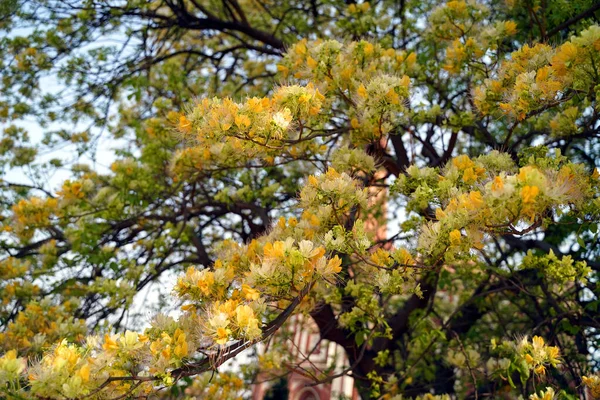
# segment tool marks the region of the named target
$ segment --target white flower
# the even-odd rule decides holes
[[[89,336],[87,337],[86,338],[86,345],[88,348],[93,349],[97,348],[99,344],[99,340],[98,336]]]
[[[224,328],[228,326],[229,324],[229,319],[227,314],[222,312],[218,312],[220,313],[217,313],[212,317],[208,321],[211,327],[213,327],[215,330],[219,328]]]
[[[273,121],[275,125],[285,130],[289,125],[292,119],[290,109],[286,108],[282,111],[278,112],[273,115]]]
[[[288,237],[284,242],[283,250],[287,253],[288,252],[292,250],[295,241],[293,237]]]
[[[314,245],[313,242],[306,240],[302,240],[298,245],[300,253],[301,253],[304,258],[310,258],[316,254],[318,252],[314,249]]]
[[[142,345],[143,344],[138,342],[138,333],[127,330],[124,335],[119,338],[119,340],[122,344],[124,348],[129,349],[133,349],[138,348],[142,346]]]

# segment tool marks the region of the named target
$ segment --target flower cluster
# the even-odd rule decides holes
[[[77,302],[67,301],[59,306],[52,304],[47,298],[40,302],[30,301],[25,308],[17,314],[16,318],[8,324],[4,332],[0,333],[0,349],[19,349],[20,353],[33,355],[38,354],[46,350],[49,343],[54,343],[63,338],[67,338],[71,340],[79,340],[83,338],[86,332],[86,327],[84,321],[73,318],[72,314],[77,306]]]
[[[549,366],[555,367],[560,364],[559,353],[559,347],[546,345],[544,339],[539,336],[534,336],[530,342],[527,337],[524,338],[516,344],[516,349],[517,353],[536,374],[543,375],[546,373],[546,367]]]
[[[436,220],[426,223],[419,238],[419,248],[421,253],[435,260],[442,256],[449,260],[459,253],[467,254],[471,248],[480,249],[483,245],[484,234],[504,232],[519,234],[527,230],[526,226],[535,227],[541,223],[541,217],[548,209],[555,209],[561,213],[567,212],[567,207],[580,207],[593,196],[595,179],[581,165],[551,160],[563,160],[559,153],[555,159],[530,160],[531,164],[517,169],[506,155],[493,152],[473,160],[464,155],[451,160],[441,172],[431,168],[420,169],[415,167],[409,168],[406,176],[401,176],[394,185],[395,189],[410,196],[408,207],[413,210],[424,210],[431,204],[437,204],[435,211]]]
[[[15,233],[24,239],[31,239],[37,229],[49,227],[52,224],[51,219],[58,206],[58,201],[54,198],[50,198],[42,199],[37,197],[33,197],[27,200],[23,199],[13,206],[14,220],[15,224],[14,227]]]
[[[231,372],[219,372],[214,375],[210,374],[195,379],[191,385],[185,389],[185,394],[194,398],[200,398],[210,400],[242,400],[245,387],[244,381],[235,373]]]
[[[477,87],[474,94],[474,102],[481,114],[498,116],[505,115],[514,120],[521,121],[530,116],[538,114],[553,106],[569,100],[573,91],[587,92],[592,83],[591,78],[594,69],[600,59],[599,53],[600,45],[600,26],[592,26],[559,47],[553,48],[545,44],[527,45],[512,53],[511,58],[503,62],[497,77],[493,79],[487,79],[482,86]],[[564,117],[558,117],[550,127],[557,131],[561,125],[561,118],[572,118],[573,110],[569,106],[563,111]],[[571,131],[576,131],[571,127],[567,128]]]
[[[418,67],[416,63],[416,52],[409,53],[385,48],[380,45],[365,41],[346,43],[331,40],[310,42],[302,41],[293,46],[279,66],[280,72],[286,77],[292,70],[296,71],[293,78],[315,82],[320,82],[319,89],[338,104],[348,107],[347,116],[351,130],[351,138],[354,143],[370,142],[387,134],[393,128],[393,123],[404,111],[410,83],[410,75],[416,74]]]
[[[493,24],[483,23],[490,13],[487,6],[477,2],[452,0],[435,8],[429,18],[430,34],[435,40],[447,45],[445,53],[445,63],[442,68],[453,74],[458,74],[463,71],[467,71],[480,73],[481,66],[486,64],[484,57],[493,58],[497,57],[493,52],[497,50],[500,43],[505,39],[516,34],[517,30],[516,22],[510,21],[498,21]]]
[[[490,358],[487,363],[488,370],[500,378],[508,380],[513,385],[511,374],[517,371],[523,383],[527,380],[532,372],[539,376],[545,375],[549,367],[555,368],[561,363],[559,347],[554,346],[550,346],[546,344],[543,338],[539,336],[534,336],[531,340],[526,336],[517,341],[510,341],[506,340],[499,343],[494,339],[491,345],[491,351],[495,353],[501,358]]]
[[[591,375],[593,376],[582,376],[582,381],[584,385],[588,388],[593,398],[596,399],[600,398],[600,376],[596,375]]]
[[[550,387],[547,387],[547,388],[539,393],[539,394],[535,393],[531,395],[530,395],[529,399],[532,400],[554,400],[556,395],[554,389]]]
[[[266,165],[274,164],[275,156],[284,159],[296,159],[322,151],[321,146],[318,142],[305,139],[313,128],[319,126],[321,110],[327,98],[310,83],[303,86],[298,85],[282,86],[269,98],[248,98],[242,102],[235,102],[231,99],[204,98],[187,115],[180,115],[177,123],[178,129],[191,146],[180,151],[174,159],[173,168],[174,175],[187,177],[191,173],[203,170],[209,166],[213,168],[233,166],[255,159],[262,159]]]
[[[195,357],[197,348],[210,357],[226,353],[229,345],[256,342],[272,332],[271,325],[282,310],[289,306],[303,308],[294,300],[326,291],[333,277],[342,271],[342,257],[334,253],[333,247],[364,256],[370,243],[365,236],[364,225],[356,223],[352,234],[335,240],[333,231],[338,234],[349,214],[367,207],[367,191],[349,174],[330,168],[326,173],[310,176],[300,195],[300,206],[304,209],[297,217],[281,218],[269,233],[243,245],[227,240],[218,249],[219,257],[210,268],[199,269],[191,266],[178,280],[173,292],[183,301],[183,313],[177,320],[159,315],[143,334],[129,331],[113,335],[107,334],[101,339],[90,337],[82,345],[83,335],[67,336],[75,331],[76,321],[60,318],[61,309],[45,304],[43,308],[31,302],[26,309],[0,338],[3,345],[20,349],[31,349],[44,354],[38,363],[32,360],[26,368],[24,359],[17,358],[15,352],[8,352],[2,360],[0,376],[13,386],[27,381],[25,386],[33,395],[49,397],[92,395],[97,388],[102,387],[102,392],[117,396],[145,393],[158,384],[173,384],[171,372]],[[346,150],[335,157],[354,174],[363,174],[364,168],[356,169],[357,160],[365,161],[367,167],[374,164],[368,155]],[[405,267],[415,262],[407,250],[398,250],[391,256]],[[40,343],[67,337],[50,349],[41,347]],[[385,256],[378,253],[372,256],[373,262],[380,262]],[[294,114],[305,112],[298,109],[289,109]],[[377,306],[364,303],[365,309]],[[48,318],[40,318],[44,309]],[[287,96],[277,101],[291,101]]]

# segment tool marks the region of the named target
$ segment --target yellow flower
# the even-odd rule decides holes
[[[16,350],[9,350],[4,356],[0,357],[0,376],[5,374],[10,377],[15,378],[25,370],[26,364],[25,359],[17,358],[17,354]]]
[[[406,60],[405,60],[408,65],[408,66],[412,66],[416,61],[417,56],[414,52],[407,56]]]
[[[329,272],[338,273],[342,270],[341,265],[342,261],[336,254],[333,258],[328,261],[327,266],[327,271]]]
[[[244,129],[250,126],[251,122],[248,116],[244,115],[236,115],[234,119],[234,121],[236,125],[239,129]]]
[[[504,23],[504,27],[506,34],[511,36],[516,34],[517,32],[517,26],[515,22],[513,21],[505,21]]]
[[[525,354],[525,359],[528,364],[534,364],[534,360],[532,356],[529,354]]]
[[[599,398],[600,398],[600,377],[596,375],[590,377],[584,376],[582,376],[582,380],[584,384],[588,387],[594,399]]]
[[[556,346],[551,346],[546,349],[546,352],[548,359],[551,363],[555,363],[558,361],[559,355],[559,348]]]
[[[469,167],[464,170],[463,179],[463,181],[468,184],[474,183],[477,179],[477,176],[474,171],[472,167]]]
[[[198,281],[197,281],[196,285],[205,296],[209,296],[213,287],[215,282],[214,277],[213,271],[203,270],[199,275]]]
[[[460,245],[461,241],[461,234],[459,230],[455,229],[456,230],[451,231],[449,235],[451,245],[456,246]]]
[[[274,114],[272,119],[274,124],[278,127],[282,129],[287,129],[288,125],[289,126],[292,119],[291,113],[289,109],[287,108],[286,108],[282,111],[280,111]]]
[[[357,93],[359,97],[363,98],[363,99],[367,97],[367,91],[364,85],[362,83],[357,90]]]
[[[445,212],[440,208],[436,208],[435,213],[436,219],[439,220],[440,220],[446,217],[447,216]]]
[[[450,1],[446,3],[446,7],[455,12],[458,14],[464,13],[467,9],[467,4],[463,1]]]
[[[284,247],[285,243],[282,241],[277,241],[273,243],[266,243],[263,250],[265,258],[271,258],[282,259],[284,256]]]
[[[230,329],[219,327],[217,330],[216,335],[217,339],[215,342],[220,345],[223,345],[227,343],[229,336],[231,333]]]
[[[544,365],[539,365],[534,369],[535,373],[539,374],[540,375],[544,375],[546,371],[546,369]]]
[[[501,110],[506,114],[511,114],[509,113],[513,112],[513,108],[511,104],[507,103],[499,103],[498,105]]]
[[[541,396],[535,393],[530,396],[529,399],[532,400],[553,400],[555,397],[555,392],[553,388],[549,387],[547,387],[544,391],[540,392]]]
[[[521,192],[521,196],[524,204],[532,204],[536,201],[535,200],[539,193],[539,188],[536,186],[524,186]]]
[[[247,300],[257,300],[260,296],[260,292],[257,290],[252,288],[248,285],[243,283],[242,288],[242,294],[245,298]]]
[[[250,339],[258,338],[262,332],[259,326],[259,322],[254,313],[253,309],[246,305],[240,305],[236,310],[236,321],[238,326],[244,331],[246,336]]]
[[[302,55],[306,54],[307,50],[306,44],[306,40],[303,40],[299,42],[293,47],[294,52],[298,55],[302,56]]]
[[[492,191],[497,193],[502,191],[504,187],[504,183],[503,179],[499,176],[496,176],[493,181],[491,188]]]
[[[460,170],[464,170],[471,167],[471,169],[474,165],[474,162],[466,155],[463,155],[456,157],[452,160],[452,164],[457,168]]]
[[[191,122],[183,115],[182,114],[179,118],[179,128],[182,132],[187,133],[189,133],[191,130]]]
[[[263,111],[265,109],[269,107],[270,103],[270,102],[269,98],[259,98],[253,97],[247,101],[247,105],[251,112],[255,113],[259,113]]]
[[[570,42],[566,42],[560,47],[555,56],[551,59],[551,64],[555,71],[558,76],[563,76],[567,73],[567,69],[571,67],[577,56],[578,50],[574,44]]]
[[[230,299],[222,303],[218,303],[216,304],[216,308],[219,312],[231,317],[235,314],[235,310],[237,307],[239,303],[239,301],[238,301]],[[227,325],[229,321],[224,321],[224,324]]]
[[[102,346],[102,347],[105,351],[109,351],[116,350],[119,348],[118,344],[114,338],[107,334],[105,334],[104,338],[104,342]]]
[[[545,343],[543,338],[539,336],[534,336],[532,339],[532,343],[534,348],[541,348],[543,347]]]
[[[168,344],[167,346],[163,347],[162,351],[160,351],[160,355],[165,359],[167,359],[167,360],[171,358],[171,348]]]
[[[177,357],[182,358],[186,357],[188,354],[188,347],[186,339],[186,335],[179,329],[175,332],[176,342],[177,343],[174,350],[174,353]],[[181,332],[178,336],[178,331]]]
[[[85,382],[89,381],[90,377],[90,365],[87,363],[80,368],[78,372],[78,376]]]
[[[471,191],[469,194],[469,200],[471,203],[472,208],[476,208],[475,209],[483,207],[485,203],[483,198],[480,192],[478,191]]]
[[[398,94],[394,89],[395,88],[391,88],[386,94],[386,97],[388,101],[392,104],[396,105],[400,103],[400,98]]]
[[[289,73],[289,68],[281,64],[277,64],[277,70],[280,72],[285,76],[287,76]]]
[[[249,323],[249,321],[255,318],[254,316],[254,312],[252,308],[246,305],[241,305],[236,308],[236,321],[238,326],[242,328],[247,327]]]
[[[411,254],[406,249],[402,248],[394,253],[394,258],[402,265],[414,265],[415,261]]]

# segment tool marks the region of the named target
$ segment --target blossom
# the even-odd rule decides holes
[[[539,193],[539,188],[536,186],[527,186],[529,185],[522,187],[521,195],[524,204],[531,204],[535,202],[535,200]]]
[[[290,124],[292,118],[291,115],[290,110],[286,108],[282,111],[277,112],[273,116],[273,121],[276,126],[282,129],[287,129]]]
[[[450,244],[454,246],[457,246],[461,244],[461,236],[462,236],[459,230],[455,229],[456,230],[451,231],[449,235],[450,240]]]

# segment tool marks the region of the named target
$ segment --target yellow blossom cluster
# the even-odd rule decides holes
[[[20,237],[24,239],[31,239],[37,229],[44,228],[51,225],[51,218],[58,207],[58,201],[54,198],[48,198],[42,199],[37,197],[33,197],[27,200],[23,199],[13,206],[12,210],[14,214],[14,231]]]
[[[560,363],[559,348],[555,346],[548,346],[542,337],[538,336],[534,336],[530,342],[526,336],[521,341],[516,344],[516,351],[526,363],[536,374],[543,375],[546,373],[546,366],[556,367]]]
[[[347,11],[351,14],[358,14],[367,12],[370,8],[370,4],[369,2],[365,2],[360,4],[355,4],[353,3],[348,6]]]
[[[242,246],[230,241],[225,241],[219,250],[220,256],[211,269],[199,270],[191,266],[178,281],[174,292],[187,302],[182,309],[194,315],[200,311],[204,315],[201,321],[204,339],[222,346],[239,339],[254,340],[261,336],[264,324],[269,318],[271,304],[284,309],[293,297],[328,279],[342,270],[340,256],[327,257],[327,244],[321,242],[330,228],[340,223],[353,208],[366,206],[367,191],[360,189],[358,182],[345,173],[330,168],[327,172],[316,176],[310,176],[300,195],[300,205],[304,210],[299,217],[280,218],[269,234]]]
[[[55,347],[53,351],[47,354],[40,366],[29,371],[28,379],[31,383],[31,389],[33,392],[46,393],[62,393],[64,396],[73,398],[88,394],[93,387],[90,384],[93,378],[91,374],[91,363],[86,357],[85,350],[78,346],[72,344],[68,344],[66,340],[63,340]]]
[[[189,356],[189,347],[186,334],[182,329],[176,328],[172,334],[163,331],[160,335],[150,342],[149,348],[154,360],[153,364],[150,369],[150,373],[155,374],[165,371],[170,367],[175,367],[181,365],[183,359]],[[144,335],[139,335],[134,332],[126,332],[124,337],[121,336],[119,346],[126,352],[130,352],[142,346],[149,339]],[[114,340],[112,346],[115,346]],[[105,340],[105,347],[107,342]]]
[[[343,222],[349,212],[366,204],[366,194],[349,175],[332,170],[311,178],[300,196],[304,210],[298,218],[280,219],[268,234],[241,246],[228,240],[218,249],[220,256],[210,268],[201,269],[189,268],[176,284],[174,291],[184,302],[182,316],[176,321],[168,317],[158,316],[144,334],[128,331],[118,334],[107,334],[101,339],[90,337],[81,345],[82,337],[70,337],[70,341],[62,340],[52,350],[46,351],[39,361],[31,360],[27,368],[17,367],[25,364],[24,359],[16,357],[16,353],[8,353],[2,358],[0,377],[10,379],[12,385],[22,381],[33,395],[52,398],[63,396],[73,397],[91,394],[102,385],[102,395],[121,396],[146,393],[158,384],[173,384],[170,372],[181,367],[200,349],[211,357],[219,355],[234,343],[251,343],[263,338],[263,330],[269,327],[281,310],[289,306],[301,308],[295,299],[305,297],[313,287],[327,285],[329,279],[342,270],[342,259],[337,255],[329,255],[323,239],[332,226]],[[34,347],[39,335],[56,335],[66,337],[60,326],[70,321],[62,321],[54,314],[55,322],[35,317],[34,304],[30,303],[28,310],[17,318],[17,323],[2,338],[10,346],[20,349]],[[410,262],[411,256],[407,253],[398,253],[404,262]],[[327,197],[326,205],[316,200],[314,196]],[[16,330],[29,327],[25,333]]]
[[[210,400],[242,400],[245,387],[244,382],[236,373],[230,372],[218,372],[213,376],[212,374],[200,377],[194,380],[191,386],[185,389],[185,394],[194,398],[198,398]]]
[[[215,169],[238,166],[251,160],[268,166],[322,154],[326,147],[323,143],[329,136],[350,132],[349,138],[355,145],[383,138],[394,128],[396,119],[405,112],[410,84],[409,75],[417,73],[416,54],[384,48],[380,45],[365,41],[343,43],[331,40],[310,42],[303,40],[290,48],[278,69],[285,77],[294,69],[293,81],[276,89],[272,96],[263,98],[252,97],[239,102],[229,99],[205,98],[186,114],[172,115],[168,117],[190,146],[179,151],[173,162],[174,179],[192,179],[194,175],[209,168]],[[346,128],[342,130],[331,128],[325,123],[335,116],[331,113],[337,109],[345,111]]]
[[[24,310],[20,311],[14,320],[8,323],[6,330],[0,333],[0,349],[17,349],[22,353],[35,354],[44,351],[49,343],[53,343],[63,338],[68,338],[72,340],[81,340],[87,331],[84,321],[72,318],[72,314],[77,304],[67,301],[59,306],[51,304],[48,300],[40,302],[29,302]]]
[[[596,399],[600,398],[600,376],[596,375],[591,375],[593,376],[582,376],[582,381],[585,386],[589,389],[590,393],[594,399]]]
[[[446,49],[444,69],[453,74],[458,74],[469,64],[471,72],[479,70],[484,63],[482,57],[492,55],[489,51],[495,51],[502,40],[517,34],[517,27],[514,21],[498,21],[493,24],[482,23],[489,15],[489,9],[484,4],[477,2],[452,0],[435,8],[429,18],[430,33],[435,40],[439,40],[448,45]]]
[[[83,199],[93,188],[93,182],[87,178],[82,180],[74,181],[68,180],[63,183],[61,190],[57,192],[58,196],[66,203],[70,202],[70,201]]]
[[[292,47],[278,67],[280,72],[285,76],[294,71],[293,78],[319,83],[319,90],[328,98],[334,99],[348,108],[347,116],[351,130],[351,140],[356,143],[369,142],[388,133],[393,127],[392,121],[403,112],[408,93],[410,82],[409,76],[417,73],[416,53],[412,52],[399,51],[366,41],[343,43],[334,40],[310,42],[303,40]]]
[[[526,45],[511,54],[511,58],[502,63],[497,77],[485,80],[484,84],[476,88],[474,94],[474,102],[480,113],[498,116],[505,115],[514,120],[521,121],[530,116],[538,114],[553,106],[569,100],[575,92],[588,93],[595,66],[600,60],[600,26],[591,26],[578,36],[574,36],[559,47],[555,48],[545,44]],[[574,112],[567,107],[565,118]],[[553,129],[558,129],[559,120],[555,120]]]
[[[436,259],[443,255],[448,258],[462,252],[466,254],[473,248],[481,250],[485,233],[509,232],[515,234],[526,231],[523,224],[535,227],[541,223],[541,217],[548,209],[576,208],[592,198],[596,179],[580,165],[569,163],[542,164],[526,165],[518,169],[502,154],[494,152],[473,160],[464,155],[451,160],[440,174],[433,168],[409,168],[405,177],[400,177],[394,186],[401,190],[414,188],[409,206],[419,211],[428,204],[439,202],[439,207],[435,211],[436,220],[426,223],[419,238],[419,248],[422,253]]]
[[[232,166],[250,159],[262,159],[266,165],[274,164],[275,157],[296,159],[308,155],[318,153],[323,150],[318,142],[304,139],[308,136],[313,139],[312,130],[319,126],[320,114],[326,98],[310,83],[302,86],[298,85],[281,86],[270,98],[261,98],[253,97],[239,103],[229,99],[202,99],[187,115],[179,115],[178,129],[191,146],[180,151],[174,160],[173,169],[176,175],[188,176],[195,171],[202,170],[209,166],[213,168]]]
[[[489,9],[483,4],[478,2],[457,0],[452,0],[440,5],[433,10],[429,18],[430,28],[434,36],[439,39],[450,41],[461,37],[477,29],[477,24],[485,18],[489,13]]]
[[[535,393],[531,395],[530,395],[529,399],[532,400],[554,400],[556,395],[555,390],[551,387],[547,387],[547,388],[539,393],[539,394]]]
[[[531,338],[525,336],[518,340],[506,340],[498,341],[492,338],[490,348],[499,358],[491,357],[485,363],[485,369],[487,373],[494,376],[501,381],[508,382],[511,386],[515,386],[513,381],[516,376],[520,376],[521,382],[526,382],[531,376],[531,374],[535,374],[538,381],[548,373],[548,368],[556,368],[560,366],[561,362],[561,357],[559,348],[555,346],[548,346],[542,337],[538,336]],[[552,399],[554,394],[553,388],[547,387],[537,398],[535,393],[529,398],[533,399]],[[471,364],[478,367],[482,366],[481,362]]]
[[[144,394],[153,388],[152,378],[136,382],[129,377],[138,373],[145,377],[160,376],[168,370],[182,365],[182,360],[189,356],[189,343],[185,332],[180,328],[154,327],[147,330],[147,336],[129,331],[115,335],[105,335],[103,341],[93,336],[88,337],[83,344],[70,343],[66,340],[62,340],[51,350],[45,353],[39,362],[32,362],[20,372],[26,375],[27,388],[34,395],[43,397],[58,398],[65,395],[69,398],[77,398],[87,395],[99,398],[125,396],[133,393]],[[14,381],[24,381],[24,376],[17,376]],[[162,383],[169,383],[168,374],[166,374]],[[24,358],[18,361],[25,363]],[[102,392],[97,391],[102,387]]]
[[[21,277],[29,270],[29,266],[27,262],[17,259],[13,257],[8,257],[0,262],[0,280],[7,281],[14,278]],[[1,299],[4,301],[8,301],[8,299]]]
[[[204,99],[194,108],[189,116],[181,118],[179,126],[182,131],[191,131],[200,141],[221,138],[227,136],[240,139],[252,139],[266,145],[271,139],[277,141],[287,136],[287,130],[294,117],[299,119],[317,115],[320,110],[323,97],[318,90],[309,85],[304,87],[298,86],[285,86],[281,88],[274,94],[272,99],[264,98],[251,98],[242,103],[236,103],[230,99]]]
[[[333,40],[324,41],[320,40],[312,41],[302,40],[291,47],[283,60],[278,66],[279,71],[287,78],[294,71],[293,78],[306,81],[319,82],[319,88],[325,93],[339,88],[355,93],[359,86],[379,74],[401,76],[405,74],[411,75],[419,69],[416,63],[416,53],[401,51],[390,48],[385,48],[378,44],[363,40],[355,42],[343,43]]]

